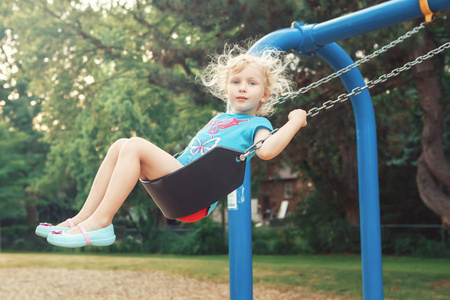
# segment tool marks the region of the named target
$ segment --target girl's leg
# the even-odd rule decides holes
[[[139,178],[143,180],[150,180],[159,178],[172,172],[182,167],[182,164],[166,152],[150,142],[140,138],[130,138],[122,147],[110,181],[103,199],[95,211],[83,224],[87,231],[97,230],[105,227],[112,223],[113,218],[134,187]],[[67,233],[80,233],[79,228],[74,228]]]
[[[79,224],[88,218],[96,210],[103,198],[105,194],[118,159],[120,151],[122,147],[129,139],[120,139],[113,143],[110,147],[105,158],[102,163],[97,173],[93,183],[89,194],[82,208],[77,215],[72,218],[75,225]],[[67,220],[57,225],[59,227],[69,227]]]

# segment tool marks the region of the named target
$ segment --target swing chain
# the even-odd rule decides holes
[[[259,149],[260,149],[264,142],[271,136],[279,130],[278,128],[270,132],[270,134],[266,137],[265,138],[258,141],[251,146],[242,154],[237,158],[241,161],[245,161],[246,158],[254,153]]]
[[[422,23],[390,43],[375,51],[371,54],[331,74],[330,75],[310,84],[309,86],[303,87],[298,90],[294,92],[287,93],[282,96],[277,100],[277,104],[284,103],[286,100],[296,98],[301,94],[305,94],[310,90],[316,88],[321,85],[348,72],[366,62],[373,58],[374,58],[392,48],[409,38],[423,29],[432,22],[422,22]]]
[[[320,113],[321,110],[332,108],[337,102],[345,102],[352,96],[356,96],[362,93],[364,90],[369,89],[380,83],[384,82],[393,77],[397,76],[401,73],[412,68],[414,66],[436,55],[450,47],[450,42],[448,42],[422,56],[417,57],[415,60],[407,63],[402,67],[394,69],[390,73],[381,75],[378,79],[368,82],[364,87],[357,87],[352,90],[351,93],[339,95],[335,100],[329,100],[325,102],[319,107],[314,107],[307,112],[307,116],[312,117]],[[326,77],[298,90],[298,91],[285,94],[277,100],[276,104],[285,102],[286,100],[295,98],[301,94],[307,93],[310,90],[316,88],[321,85],[348,72],[362,64],[394,47],[421,30],[434,21],[429,22],[423,22],[418,26],[414,28],[390,43],[375,51],[371,54],[335,72]],[[278,131],[278,128],[270,132],[268,136],[258,141],[251,146],[242,154],[236,159],[243,161],[258,150],[268,138]]]
[[[426,60],[442,52],[450,47],[450,42],[447,42],[439,47],[430,51],[426,54],[418,57],[413,61],[407,62],[401,67],[394,69],[389,73],[381,75],[375,80],[368,81],[366,85],[359,87],[354,88],[350,93],[346,94],[345,93],[340,95],[334,100],[329,100],[325,102],[319,107],[315,107],[311,109],[307,112],[307,116],[312,117],[318,114],[323,110],[331,109],[336,103],[346,102],[351,96],[356,96],[362,93],[364,90],[369,89],[379,84],[384,82],[393,77],[395,77],[404,72],[410,69],[414,66],[421,63]],[[246,158],[256,152],[268,138],[278,131],[278,129],[274,129],[268,136],[260,140],[255,143],[250,147],[242,154],[237,158],[241,161],[245,161]]]
[[[320,113],[320,111],[324,109],[328,109],[334,106],[338,102],[344,102],[352,96],[356,96],[360,94],[365,90],[373,87],[380,83],[382,83],[393,77],[397,76],[403,72],[409,70],[414,66],[421,63],[426,60],[442,52],[450,47],[450,42],[447,42],[439,47],[430,51],[426,54],[418,57],[413,61],[407,63],[401,67],[394,69],[390,73],[381,75],[380,77],[375,80],[368,81],[366,85],[362,87],[357,87],[353,89],[350,93],[346,94],[345,93],[340,95],[334,100],[329,100],[323,103],[321,107],[314,107],[308,111],[307,116],[312,117]]]

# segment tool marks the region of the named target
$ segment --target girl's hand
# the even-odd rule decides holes
[[[295,109],[289,113],[288,118],[288,122],[281,127],[278,131],[264,142],[261,147],[255,152],[259,157],[264,160],[269,160],[275,157],[284,150],[289,143],[302,126],[303,127],[307,125],[307,114],[304,110],[300,109]],[[261,129],[256,133],[255,138],[255,142],[267,136],[270,132],[266,129]]]
[[[288,116],[288,120],[296,123],[299,124],[300,128],[306,126],[307,124],[307,114],[305,110],[300,109],[296,109],[292,111],[291,111]]]

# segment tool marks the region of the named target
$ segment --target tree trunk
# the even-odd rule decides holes
[[[27,225],[31,226],[36,224],[37,222],[36,216],[37,214],[36,200],[35,196],[30,196],[29,199],[30,199],[27,204],[26,206],[27,224]]]
[[[357,162],[357,154],[356,145],[352,143],[347,143],[339,146],[339,150],[341,155],[342,162],[342,166],[344,171],[345,177],[344,181],[342,185],[343,189],[340,190],[341,195],[345,195],[343,201],[346,211],[347,219],[351,225],[359,225],[360,223],[359,205],[358,198],[358,185]]]
[[[425,205],[440,217],[443,225],[450,232],[450,166],[446,159],[443,147],[444,125],[443,121],[444,111],[442,88],[432,60],[427,60],[413,68],[414,79],[420,98],[420,102],[423,112],[423,128],[421,136],[421,141],[422,153],[418,161],[417,175],[416,180],[420,196]],[[429,46],[431,40],[427,38],[414,52],[415,57],[423,54],[431,50]]]

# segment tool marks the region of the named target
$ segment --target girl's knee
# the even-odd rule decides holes
[[[129,139],[128,138],[128,143],[132,143],[134,144],[138,143],[149,142],[145,139],[140,137],[133,137]]]
[[[122,138],[120,139],[115,141],[110,147],[108,151],[108,153],[109,153],[113,152],[118,154],[121,150],[124,145],[130,140],[126,138]]]
[[[146,145],[151,144],[150,142],[142,138],[138,137],[133,137],[129,139],[128,139],[121,149],[121,153],[129,152],[136,153],[140,151],[140,149],[144,148]]]
[[[130,148],[135,149],[141,145],[145,143],[149,143],[148,141],[142,138],[138,137],[133,137],[129,139],[128,139],[124,146],[127,148]]]

